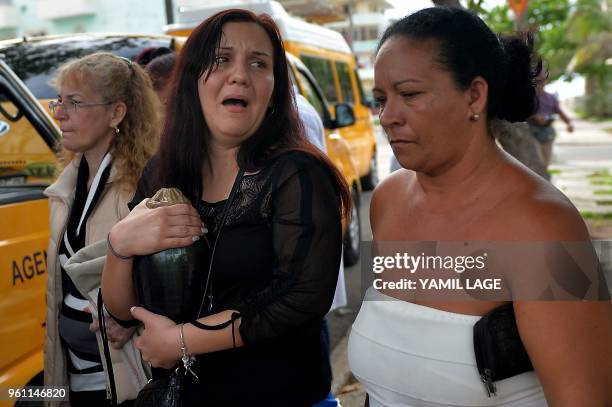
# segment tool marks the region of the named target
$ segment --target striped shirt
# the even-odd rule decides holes
[[[59,331],[63,347],[66,353],[70,387],[73,392],[105,390],[105,378],[99,350],[95,334],[88,329],[92,321],[91,314],[83,310],[90,307],[90,303],[78,290],[66,272],[64,266],[70,257],[85,246],[87,220],[93,211],[103,192],[110,173],[112,156],[106,153],[88,191],[87,184],[89,176],[89,167],[84,155],[81,160],[78,172],[75,197],[66,228],[59,250],[62,280],[62,288],[64,297],[59,316]]]

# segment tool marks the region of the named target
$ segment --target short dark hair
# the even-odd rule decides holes
[[[201,108],[198,92],[198,80],[203,75],[209,75],[215,67],[216,55],[221,42],[223,25],[230,22],[244,22],[256,24],[265,31],[273,46],[273,61],[274,87],[271,99],[271,106],[259,128],[241,144],[237,159],[241,168],[252,170],[263,168],[273,159],[283,153],[291,151],[303,151],[315,157],[327,167],[333,180],[341,202],[342,215],[350,214],[351,196],[343,176],[327,157],[308,141],[304,134],[303,126],[299,120],[292,87],[290,83],[287,60],[280,33],[272,18],[265,14],[259,15],[245,9],[228,9],[210,17],[193,30],[179,54],[166,107],[166,120],[161,139],[157,179],[160,187],[177,187],[195,204],[199,201],[202,191],[201,167],[209,162],[208,146],[211,135]]]
[[[489,88],[488,95],[487,115],[489,120],[496,118],[503,119],[513,122],[524,121],[537,110],[536,79],[541,69],[541,61],[534,56],[532,35],[498,36],[474,13],[458,7],[433,7],[418,11],[399,20],[386,29],[379,43],[378,51],[390,37],[401,36],[422,41],[433,40],[439,45],[437,60],[442,68],[450,73],[459,89],[467,89],[475,77],[480,76],[486,80]]]
[[[153,59],[146,65],[145,69],[151,78],[154,89],[158,91],[164,88],[170,81],[176,62],[176,54],[172,52],[157,57]]]
[[[138,54],[132,60],[137,63],[143,67],[149,64],[153,60],[163,55],[169,54],[174,52],[170,48],[166,47],[149,47],[144,49]]]

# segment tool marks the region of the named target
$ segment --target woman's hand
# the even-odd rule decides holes
[[[107,335],[109,341],[111,346],[115,349],[121,349],[132,337],[137,327],[124,328],[111,318],[109,317],[105,319],[105,323]]]
[[[105,320],[106,333],[111,346],[115,349],[121,349],[131,338],[137,327],[124,328],[111,318],[107,317]],[[92,318],[93,320],[89,326],[89,330],[94,333],[99,332],[99,320],[96,318]],[[90,313],[90,309],[87,307],[83,310]]]
[[[168,318],[151,312],[142,307],[133,307],[131,311],[133,318],[141,321],[144,325],[144,331],[140,336],[134,339],[134,343],[137,349],[141,352],[143,360],[150,362],[153,367],[159,367],[169,369],[174,368],[181,359],[179,326]]]
[[[148,199],[145,199],[131,211],[128,216],[113,226],[110,233],[110,240],[115,252],[123,256],[146,255],[170,248],[183,247],[191,245],[205,233],[205,228],[195,208],[187,204],[180,204],[152,209],[147,208],[145,204]]]
[[[134,333],[137,327],[124,328],[115,322],[112,318],[108,317],[109,318],[105,318],[105,324],[107,337],[110,344],[113,348],[118,350],[123,348],[124,345],[130,340]],[[99,323],[98,319],[94,318],[92,323],[91,323],[89,328],[91,332],[95,332],[99,331]]]

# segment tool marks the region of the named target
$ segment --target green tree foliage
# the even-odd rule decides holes
[[[556,79],[566,73],[566,68],[573,56],[576,48],[577,43],[567,38],[566,34],[571,8],[568,0],[530,0],[526,15],[526,24],[529,30],[536,34],[536,47],[537,51],[547,63],[551,79]],[[501,6],[497,6],[483,12],[481,16],[493,30],[499,33],[508,34],[516,30],[514,15],[506,4]]]
[[[522,24],[523,28],[535,33],[536,50],[545,62],[552,80],[560,78],[570,79],[574,74],[584,75],[586,79],[585,107],[587,115],[612,116],[612,50],[612,0],[529,0],[528,8]],[[517,26],[514,15],[506,4],[489,8],[486,0],[433,0],[434,4],[462,6],[477,12],[496,33],[509,34],[515,31]]]

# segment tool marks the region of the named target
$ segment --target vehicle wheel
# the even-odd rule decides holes
[[[374,151],[371,161],[370,166],[370,171],[368,174],[361,178],[361,183],[362,189],[366,191],[370,191],[374,189],[379,182],[378,171],[378,164],[377,160],[376,151]]]
[[[344,260],[345,266],[353,266],[359,261],[360,253],[360,248],[361,230],[359,210],[359,194],[357,188],[353,186],[352,191],[352,197],[353,203],[351,211],[351,218],[350,222],[347,226],[347,229],[344,238]]]

